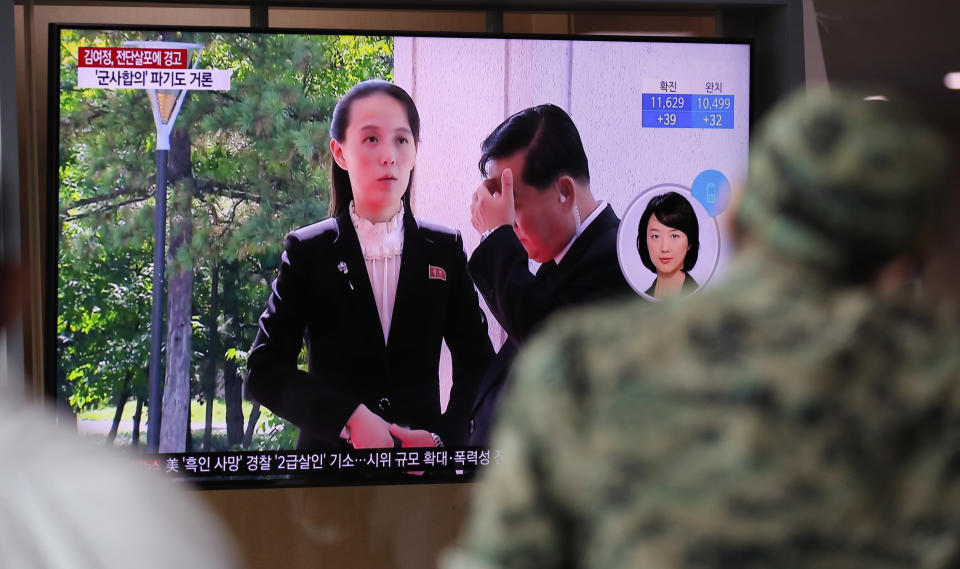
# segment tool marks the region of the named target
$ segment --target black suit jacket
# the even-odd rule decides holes
[[[559,310],[601,299],[634,293],[620,270],[616,247],[619,220],[609,203],[576,239],[559,264],[547,275],[532,275],[528,268],[528,256],[511,227],[504,226],[491,233],[475,250],[469,262],[470,273],[492,312],[508,334],[508,338],[482,379],[467,426],[469,445],[486,446],[491,422],[507,382],[508,372],[519,347],[534,333],[547,317]]]
[[[690,274],[685,272],[685,277],[681,287],[681,295],[689,295],[698,289],[699,285]],[[643,293],[651,297],[655,297],[656,286],[657,284],[657,278],[655,277],[650,287]]]
[[[247,393],[276,414],[301,427],[298,448],[339,447],[342,427],[361,402],[387,421],[438,433],[444,440],[462,440],[466,415],[474,398],[478,382],[493,355],[484,314],[479,308],[477,293],[468,275],[462,239],[457,231],[419,221],[408,213],[404,219],[404,247],[388,342],[385,346],[381,323],[355,229],[347,212],[292,232],[287,236],[278,275],[272,285],[267,307],[260,318],[258,333],[248,358]],[[452,355],[453,383],[446,414],[441,417],[438,372],[441,343],[445,339]],[[296,363],[305,342],[307,349],[308,371],[299,370]]]

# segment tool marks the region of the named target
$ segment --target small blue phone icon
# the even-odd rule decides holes
[[[717,188],[716,183],[710,183],[706,184],[705,194],[705,198],[708,203],[715,203],[717,199]]]

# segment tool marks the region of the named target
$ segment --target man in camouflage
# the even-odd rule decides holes
[[[912,250],[943,185],[944,155],[937,138],[896,108],[837,93],[794,98],[768,119],[751,155],[749,184],[736,210],[739,256],[720,289],[654,307],[639,303],[582,311],[559,319],[522,355],[491,446],[502,450],[502,463],[486,473],[477,486],[464,540],[446,557],[446,567],[748,568],[924,568],[960,566],[960,340],[955,312],[876,285],[879,270]]]

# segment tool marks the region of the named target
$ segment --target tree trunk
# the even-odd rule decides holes
[[[63,353],[65,348],[63,339],[58,338],[58,360],[62,364],[57,366],[57,384],[56,399],[54,403],[54,412],[58,419],[58,425],[75,432],[77,431],[77,417],[75,412],[64,395],[72,392],[72,388],[66,378],[66,370],[62,363],[64,359]],[[67,321],[65,328],[70,330],[70,322]]]
[[[257,422],[260,416],[260,403],[254,402],[243,439],[243,447],[248,448],[250,447]]]
[[[143,406],[143,400],[141,397],[137,397],[137,404],[133,418],[133,429],[131,439],[131,446],[135,448],[139,446],[140,430]]]
[[[242,443],[244,447],[248,446],[248,442],[244,434],[244,420],[242,406],[242,380],[238,371],[238,365],[235,359],[225,359],[223,377],[224,385],[224,396],[226,408],[226,421],[228,444],[232,447]],[[243,339],[241,335],[241,324],[243,317],[240,313],[238,296],[239,280],[239,263],[234,260],[224,265],[223,295],[224,301],[223,311],[228,323],[227,333],[224,339],[224,353],[231,349],[236,349]]]
[[[112,444],[116,437],[124,408],[127,401],[130,395],[131,389],[131,375],[129,371],[125,376],[121,390],[117,397],[115,404],[116,409],[112,424],[106,440],[106,444]]]
[[[212,268],[209,309],[206,322],[209,336],[209,345],[206,372],[204,376],[204,395],[206,408],[203,447],[205,451],[212,451],[212,426],[214,401],[216,393],[217,364],[220,357],[220,343],[218,327],[219,301],[219,263],[214,262]]]
[[[183,452],[193,452],[194,450],[192,431],[191,425],[191,421],[188,420],[185,424],[184,438],[183,439],[184,443],[184,447]]]
[[[192,236],[192,214],[191,209],[194,185],[190,169],[190,140],[186,129],[177,129],[172,132],[169,166],[169,177],[174,192],[172,198],[172,214],[169,219],[170,231],[169,247],[167,253],[167,268],[171,275],[168,282],[168,323],[166,348],[167,360],[164,388],[159,452],[184,452],[186,445],[184,433],[189,431],[189,417],[192,341],[191,317],[193,278],[193,261],[179,259],[181,250],[189,246]]]
[[[202,447],[204,451],[212,451],[212,433],[213,411],[213,396],[210,389],[209,391],[205,386],[205,421]]]

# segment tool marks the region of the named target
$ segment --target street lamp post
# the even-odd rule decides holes
[[[163,312],[165,305],[166,187],[168,152],[170,148],[170,135],[188,90],[184,89],[147,89],[157,132],[157,170],[153,278],[153,299],[151,329],[151,350],[149,372],[148,427],[147,444],[149,452],[157,452],[160,444],[160,426],[162,414],[162,396],[161,363],[163,340]],[[128,41],[123,44],[127,47],[162,49],[184,49],[188,51],[188,59],[193,52],[197,54],[193,59],[191,67],[195,68],[199,60],[199,51],[204,46],[195,43],[156,41]]]

